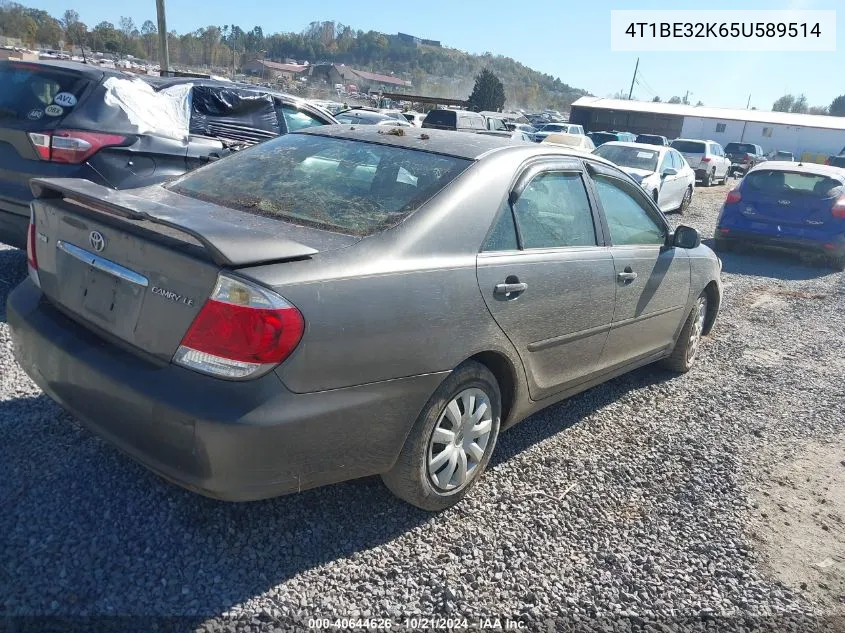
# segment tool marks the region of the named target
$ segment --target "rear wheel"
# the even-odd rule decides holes
[[[713,179],[713,171],[708,171],[704,176],[702,180],[702,183],[704,187],[710,187],[712,183]]]
[[[414,425],[393,468],[381,478],[394,495],[423,510],[438,511],[451,507],[463,498],[485,469],[496,443],[500,426],[501,406],[500,389],[494,376],[484,365],[470,361],[458,367],[435,391]]]
[[[717,252],[729,252],[733,250],[733,244],[727,240],[718,238],[714,238],[714,250]]]
[[[722,180],[722,185],[726,185],[731,174],[731,170],[730,165],[726,170],[725,174]]]
[[[708,302],[706,292],[702,292],[697,299],[685,322],[671,355],[663,361],[664,365],[671,370],[681,373],[685,373],[691,369],[697,355],[705,323]]]
[[[845,255],[841,255],[843,256],[829,258],[829,263],[835,270],[840,271],[845,271]]]

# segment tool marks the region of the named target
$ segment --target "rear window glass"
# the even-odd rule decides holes
[[[400,222],[460,174],[470,164],[469,160],[403,148],[306,134],[291,134],[271,140],[190,173],[173,182],[168,188],[177,193],[223,206],[293,223],[353,235],[369,235],[389,228]]]
[[[456,114],[454,111],[440,110],[431,110],[426,117],[425,123],[437,125],[450,125],[454,126],[456,122]]]
[[[599,133],[591,133],[590,138],[597,144],[604,143],[612,141],[617,141],[619,137],[615,134],[597,132]]]
[[[750,144],[728,143],[725,147],[725,153],[748,153],[752,154],[756,153],[756,149],[754,145]]]
[[[75,74],[52,71],[46,68],[13,64],[2,64],[0,68],[0,120],[16,120],[27,124],[42,125],[47,121],[55,121],[75,108],[79,99],[90,83],[87,79]]]
[[[828,198],[840,195],[843,186],[841,182],[827,176],[778,170],[762,170],[749,173],[745,178],[744,186],[760,192],[786,196],[790,195],[809,196],[821,198]]]
[[[703,142],[693,141],[676,140],[671,143],[671,147],[683,153],[692,153],[705,154],[705,145]]]

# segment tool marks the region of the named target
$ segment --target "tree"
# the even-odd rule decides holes
[[[808,114],[819,115],[828,115],[828,106],[811,106],[808,110]]]
[[[778,112],[790,112],[795,102],[795,98],[792,94],[788,94],[781,97],[775,101],[772,107],[772,110]]]
[[[668,102],[668,103],[673,104],[680,104],[683,102],[681,97],[677,96],[672,96]]]
[[[807,100],[806,96],[802,93],[793,103],[790,108],[790,112],[797,113],[806,113],[809,109]]]
[[[62,19],[60,21],[62,26],[66,31],[72,27],[75,24],[80,21],[79,15],[77,11],[69,9],[64,12]]]
[[[704,104],[700,99],[695,105],[700,107],[705,105]]]
[[[833,116],[845,116],[845,95],[840,95],[833,100],[829,107],[829,114]]]
[[[153,59],[155,50],[155,41],[157,34],[157,26],[150,20],[146,20],[142,25],[140,32],[143,40],[146,53],[148,59]]]
[[[474,88],[468,100],[468,104],[470,108],[476,111],[486,110],[489,111],[499,111],[504,107],[505,99],[504,87],[502,83],[494,73],[488,69],[484,69],[481,73],[476,76]]]
[[[659,96],[654,96],[654,99],[653,97],[652,102],[661,102],[661,100]]]

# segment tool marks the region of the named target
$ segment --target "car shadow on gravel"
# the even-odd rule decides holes
[[[817,279],[836,273],[826,262],[817,258],[807,258],[805,262],[799,254],[749,247],[736,252],[721,252],[717,254],[722,261],[724,273],[785,280],[790,281],[801,281]],[[713,248],[714,244],[712,239],[702,240],[705,245]]]
[[[191,616],[170,622],[169,631],[192,631],[207,617],[218,616],[266,592],[306,570],[325,567],[330,577],[333,561],[356,558],[360,553],[384,544],[437,518],[393,498],[375,476],[260,502],[232,504],[207,499],[164,482],[85,429],[46,396],[12,398],[0,404],[0,433],[6,437],[0,448],[0,542],[5,553],[0,572],[0,589],[7,616],[136,613]],[[569,427],[632,390],[668,380],[673,374],[650,366],[596,387],[531,417],[500,437],[493,465],[508,461],[529,447]]]
[[[0,322],[6,322],[6,300],[8,295],[14,287],[18,285],[26,276],[26,254],[22,251],[15,249],[2,249],[0,252]]]

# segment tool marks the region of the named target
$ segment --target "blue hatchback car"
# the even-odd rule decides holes
[[[738,243],[751,243],[784,250],[809,252],[824,255],[836,270],[845,270],[845,170],[824,165],[774,161],[768,161],[751,169],[735,189],[728,194],[719,217],[714,237],[716,250],[728,251]]]

